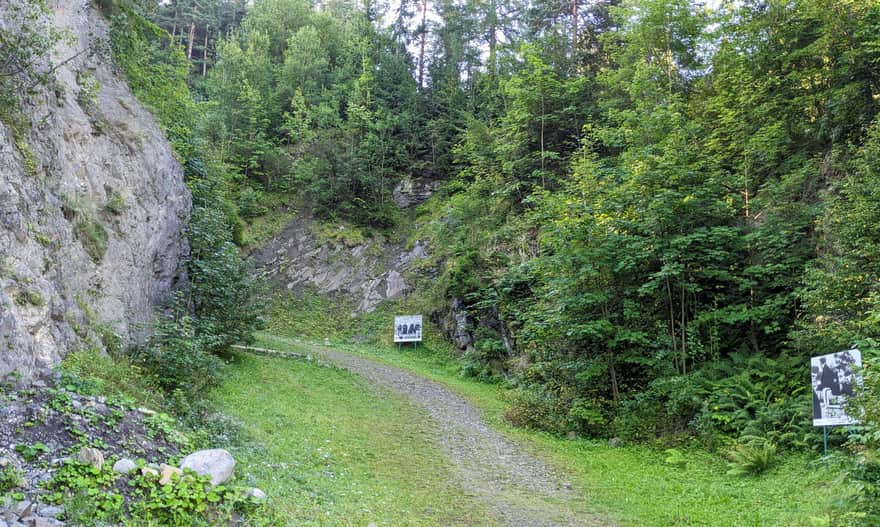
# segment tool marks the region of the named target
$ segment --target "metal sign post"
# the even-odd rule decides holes
[[[823,457],[824,463],[827,469],[828,461],[828,427],[823,425],[823,448],[824,452]]]

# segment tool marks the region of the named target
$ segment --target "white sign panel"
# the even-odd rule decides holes
[[[422,341],[422,315],[414,315],[410,316],[395,316],[394,342],[418,342]]]
[[[840,352],[811,358],[811,368],[813,411],[813,426],[851,425],[859,422],[858,418],[849,414],[854,410],[847,407],[848,400],[854,395],[856,386],[861,386],[861,379],[858,372],[862,365],[861,354],[858,348]]]

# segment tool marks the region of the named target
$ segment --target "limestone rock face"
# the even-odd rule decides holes
[[[443,182],[423,177],[419,178],[405,177],[394,187],[392,195],[394,201],[400,208],[408,208],[419,204],[430,198],[441,186]]]
[[[429,257],[424,244],[417,242],[411,247],[388,240],[371,239],[349,244],[335,240],[321,240],[313,233],[316,223],[308,214],[304,214],[290,223],[281,234],[271,240],[255,254],[255,260],[266,276],[280,288],[292,290],[305,285],[315,287],[322,293],[347,295],[358,300],[357,312],[371,312],[381,300],[401,297],[411,291],[411,282],[407,282],[407,275],[419,261]]]
[[[165,296],[178,276],[179,263],[187,248],[182,232],[192,201],[183,181],[182,169],[152,116],[137,101],[109,57],[107,23],[90,0],[48,0],[53,24],[73,38],[63,40],[45,57],[57,66],[55,83],[24,99],[20,113],[30,125],[24,127],[0,121],[0,378],[16,369],[26,377],[57,362],[68,350],[102,333],[114,332],[125,340],[140,339],[138,327],[150,318],[155,303]],[[0,2],[0,19],[4,19],[20,0]]]

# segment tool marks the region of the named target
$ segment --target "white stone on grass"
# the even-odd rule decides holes
[[[126,458],[121,458],[114,463],[113,467],[113,471],[117,473],[124,474],[128,474],[137,469],[137,465],[133,460]]]
[[[211,449],[198,451],[185,457],[180,464],[180,469],[189,469],[203,476],[207,475],[210,476],[212,485],[217,485],[225,483],[231,479],[235,465],[235,461],[232,455],[226,449]]]

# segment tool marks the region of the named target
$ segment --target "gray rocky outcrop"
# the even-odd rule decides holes
[[[386,240],[379,237],[352,243],[346,243],[340,239],[321,239],[314,233],[317,225],[309,214],[303,214],[288,225],[282,233],[272,239],[254,255],[257,264],[268,278],[279,288],[290,290],[303,286],[312,286],[322,293],[347,295],[357,299],[357,312],[370,312],[382,301],[401,297],[411,291],[411,281],[406,277],[418,262],[428,257],[426,246],[418,241],[411,246]]]
[[[405,176],[401,180],[394,188],[392,194],[392,198],[397,205],[402,208],[408,208],[419,204],[430,198],[442,185],[441,181],[436,180],[424,177],[411,177]]]
[[[182,169],[152,116],[138,103],[108,56],[108,26],[91,0],[49,0],[54,26],[73,37],[61,41],[51,53],[51,61],[58,66],[52,88],[40,88],[23,102],[20,116],[28,125],[0,121],[0,378],[16,369],[26,377],[57,362],[66,351],[88,340],[114,333],[127,340],[140,338],[139,327],[148,320],[156,302],[165,296],[178,276],[179,263],[187,248],[182,233],[192,199],[183,183]],[[1,20],[20,1],[0,2]]]

